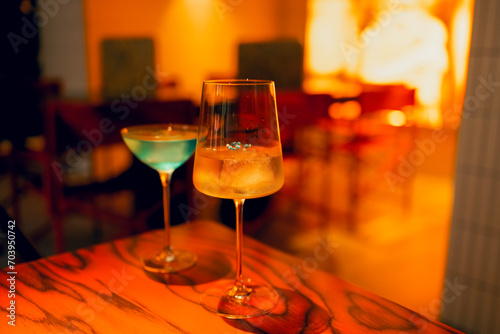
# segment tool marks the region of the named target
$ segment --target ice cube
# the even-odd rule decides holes
[[[222,166],[220,177],[220,183],[222,187],[233,188],[235,192],[242,193],[252,193],[259,192],[259,189],[265,188],[267,184],[273,180],[273,174],[270,157],[264,154],[256,155],[253,152],[252,158],[243,160],[229,159],[225,160]]]

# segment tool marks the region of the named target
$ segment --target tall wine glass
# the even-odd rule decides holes
[[[261,80],[216,80],[203,82],[198,142],[196,149],[193,176],[194,186],[201,192],[210,196],[226,199],[233,199],[236,210],[236,280],[226,280],[218,283],[204,291],[201,296],[201,302],[204,307],[224,317],[236,319],[247,318],[264,314],[272,310],[278,302],[278,294],[272,287],[256,283],[252,280],[243,277],[242,272],[243,228],[242,230],[243,208],[245,200],[269,195],[278,191],[284,183],[283,162],[278,126],[274,82]]]
[[[163,191],[164,225],[164,244],[162,249],[156,254],[151,257],[143,259],[143,266],[146,271],[154,273],[173,273],[193,266],[197,260],[197,256],[191,252],[172,248],[170,238],[170,183],[173,172],[190,158],[194,151],[196,146],[198,126],[179,124],[150,124],[144,125],[131,126],[121,130],[122,138],[128,147],[136,157],[150,167],[158,171],[161,180]]]

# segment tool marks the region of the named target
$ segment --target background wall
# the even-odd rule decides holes
[[[85,98],[88,96],[87,73],[87,66],[85,46],[85,41],[84,20],[82,8],[82,0],[72,0],[70,1],[61,1],[61,4],[56,1],[48,2],[39,2],[38,7],[40,30],[40,52],[39,59],[43,76],[51,78],[56,78],[62,82],[65,96],[79,98]]]
[[[500,5],[499,1],[476,0],[467,87],[463,108],[462,123],[459,135],[457,163],[455,182],[455,198],[450,241],[446,279],[442,299],[442,321],[470,334],[479,333],[500,333],[500,319],[499,315],[500,301],[500,117],[500,40],[497,34],[500,28]]]
[[[303,42],[305,15],[305,0],[296,1],[236,0],[149,0],[144,2],[108,0],[106,1],[86,1],[84,5],[88,71],[88,81],[90,96],[94,98],[99,97],[101,89],[101,41],[106,38],[116,38],[147,37],[153,39],[155,47],[156,70],[162,80],[175,80],[178,84],[178,91],[190,98],[198,100],[201,92],[201,80],[213,77],[231,77],[236,75],[238,43],[245,42],[263,41],[281,38],[293,38]]]

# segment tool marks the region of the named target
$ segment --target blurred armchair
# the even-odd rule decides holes
[[[55,99],[47,102],[44,111],[44,127],[45,147],[37,158],[42,167],[42,175],[41,190],[46,203],[54,236],[56,252],[65,250],[64,228],[69,214],[76,214],[89,217],[97,224],[108,223],[116,227],[116,237],[123,236],[149,228],[149,220],[153,214],[161,209],[161,187],[157,173],[134,158],[124,146],[120,133],[121,128],[131,125],[151,123],[181,123],[194,124],[197,110],[190,100],[157,101],[159,100],[129,101],[115,100],[109,103],[92,103],[81,101],[69,101]],[[191,168],[189,163],[173,175],[172,198],[177,194],[189,195],[191,180],[186,168]]]
[[[409,153],[413,148],[415,137],[415,127],[411,120],[413,107],[415,102],[414,91],[403,86],[373,86],[365,85],[359,95],[347,99],[334,101],[328,106],[327,117],[318,117],[314,123],[301,128],[295,134],[294,147],[299,159],[299,166],[296,180],[307,179],[316,180],[320,190],[314,193],[320,198],[313,198],[310,192],[306,195],[300,194],[303,198],[302,202],[322,213],[320,219],[324,221],[324,216],[333,220],[332,212],[337,213],[336,217],[344,216],[348,230],[354,230],[358,222],[357,215],[361,198],[383,187],[394,193],[400,184],[392,184],[386,175],[392,175],[399,165],[401,157]],[[402,193],[403,205],[408,205],[410,180],[406,180],[402,184],[404,188]],[[333,195],[332,188],[335,188],[337,196]]]

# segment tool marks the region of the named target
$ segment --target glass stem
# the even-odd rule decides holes
[[[234,293],[236,298],[242,298],[248,295],[249,291],[245,286],[243,282],[242,269],[242,262],[243,240],[243,208],[245,199],[234,199],[235,206],[236,212],[236,246],[237,250],[236,255],[236,268],[235,289]]]
[[[163,199],[164,221],[164,251],[167,256],[168,261],[168,257],[172,256],[172,252],[170,236],[170,185],[171,179],[173,172],[159,172],[163,190]]]

